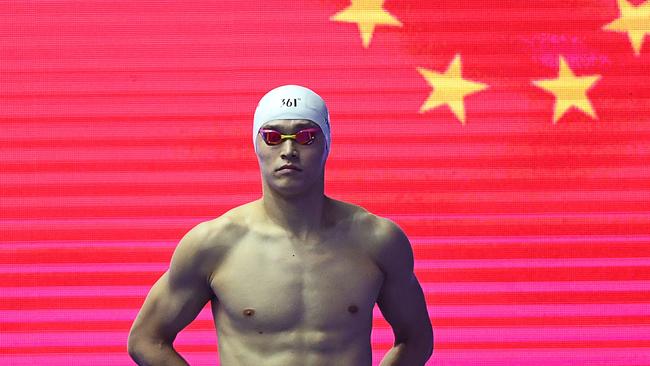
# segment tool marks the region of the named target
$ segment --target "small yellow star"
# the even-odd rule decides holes
[[[428,98],[420,108],[420,114],[446,104],[460,121],[464,126],[466,117],[465,118],[464,98],[469,95],[488,88],[488,84],[470,81],[462,78],[462,72],[461,57],[458,53],[451,62],[445,72],[441,73],[419,67],[417,69],[433,89]]]
[[[331,17],[330,20],[340,22],[357,23],[361,36],[364,48],[368,48],[376,25],[402,26],[401,22],[383,8],[384,0],[351,0],[351,5]]]
[[[589,89],[600,79],[601,75],[580,76],[576,76],[570,68],[563,56],[560,56],[559,76],[555,79],[548,79],[533,81],[534,85],[554,95],[556,99],[553,121],[554,124],[565,114],[570,107],[576,107],[594,119],[598,118],[586,94]]]
[[[650,0],[636,7],[625,0],[617,0],[620,13],[620,17],[603,27],[604,30],[619,32],[626,32],[634,50],[636,56],[640,55],[643,42],[646,35],[650,34]]]

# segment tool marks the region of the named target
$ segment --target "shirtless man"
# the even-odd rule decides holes
[[[169,269],[153,286],[132,326],[128,342],[129,355],[140,365],[188,365],[172,346],[176,335],[195,318],[206,303],[210,301],[217,333],[221,366],[298,366],[309,365],[370,366],[372,357],[370,340],[373,307],[376,302],[394,331],[395,344],[381,362],[382,366],[423,366],[432,353],[433,335],[422,290],[413,272],[413,255],[408,239],[395,223],[376,216],[357,206],[332,199],[324,195],[324,168],[330,145],[329,115],[323,100],[310,89],[289,84],[272,90],[261,99],[255,112],[253,138],[263,182],[263,198],[233,209],[220,217],[197,225],[182,238],[173,255]]]

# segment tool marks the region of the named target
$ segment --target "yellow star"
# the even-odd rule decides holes
[[[461,63],[461,57],[458,53],[451,62],[445,72],[441,73],[419,67],[417,69],[430,85],[434,88],[420,109],[420,113],[433,109],[446,104],[460,121],[464,126],[465,122],[465,117],[464,98],[469,95],[488,88],[488,84],[470,81],[462,78]]]
[[[572,106],[581,110],[596,120],[597,118],[596,114],[586,94],[589,89],[600,79],[601,75],[580,76],[576,76],[569,67],[563,56],[560,56],[559,76],[555,79],[549,79],[533,81],[534,85],[551,93],[555,96],[556,100],[554,111],[553,123],[555,124],[567,111]]]
[[[636,56],[640,55],[643,42],[646,35],[650,34],[650,0],[636,7],[625,0],[617,0],[620,13],[620,17],[603,27],[604,30],[619,32],[627,32]]]
[[[351,0],[351,5],[331,17],[330,20],[342,22],[357,23],[362,39],[363,45],[366,49],[368,47],[372,38],[375,26],[377,25],[402,26],[401,22],[383,8],[384,0]]]

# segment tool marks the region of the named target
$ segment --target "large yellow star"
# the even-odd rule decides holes
[[[555,124],[572,106],[578,108],[596,120],[597,118],[596,114],[586,94],[589,89],[600,79],[601,75],[580,76],[576,76],[570,68],[563,56],[560,57],[559,77],[555,79],[548,79],[533,81],[534,85],[545,90],[554,95],[556,99],[554,111],[553,123]]]
[[[460,121],[464,125],[466,121],[464,103],[464,98],[469,95],[488,88],[488,84],[470,81],[462,78],[462,72],[461,57],[458,53],[451,62],[445,72],[441,73],[419,67],[417,69],[430,85],[433,89],[428,98],[420,108],[420,114],[446,104]]]
[[[640,55],[643,42],[646,35],[650,34],[650,0],[636,6],[625,0],[617,0],[620,13],[620,17],[603,27],[604,30],[619,32],[626,32],[634,50],[636,56]]]
[[[351,5],[331,17],[330,20],[342,22],[357,23],[361,36],[364,48],[368,48],[376,25],[402,26],[401,22],[383,8],[384,0],[351,0]]]

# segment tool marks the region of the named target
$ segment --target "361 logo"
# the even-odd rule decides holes
[[[300,98],[284,98],[280,101],[282,102],[282,106],[287,107],[298,107],[298,102],[302,99]]]

